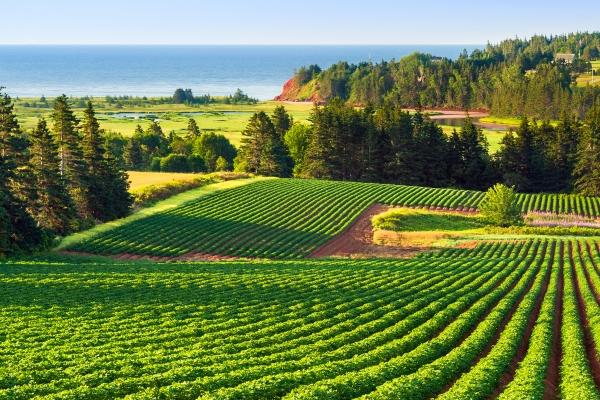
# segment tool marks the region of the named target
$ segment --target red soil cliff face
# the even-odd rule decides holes
[[[294,83],[295,81],[293,77],[284,84],[282,93],[274,98],[275,101],[291,101],[298,102],[296,101],[316,102],[320,103],[323,101],[318,98],[318,94],[314,93],[308,98],[302,99],[298,98],[298,93],[300,88],[296,87]]]
[[[284,84],[282,93],[274,98],[275,101],[290,101],[290,95],[294,90],[294,78],[291,78]]]

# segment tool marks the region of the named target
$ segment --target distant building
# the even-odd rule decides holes
[[[567,64],[571,64],[574,60],[575,58],[575,54],[562,54],[558,53],[560,54],[556,54],[555,59],[556,61],[561,60],[565,63]]]
[[[431,56],[431,61],[436,62],[441,62],[443,59],[443,57],[435,56]]]

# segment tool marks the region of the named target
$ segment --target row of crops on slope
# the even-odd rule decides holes
[[[0,261],[0,398],[25,399],[40,397],[51,399],[161,398],[180,399],[271,399],[432,398],[540,398],[559,394],[564,398],[599,398],[592,360],[600,347],[600,326],[598,298],[600,255],[598,244],[592,241],[533,239],[524,242],[485,242],[473,250],[455,249],[422,255],[409,260],[294,260],[280,261],[164,264],[61,257],[18,262]]]
[[[192,251],[238,257],[267,258],[302,258],[341,232],[368,207],[374,203],[409,206],[421,206],[475,209],[484,196],[483,192],[404,186],[400,185],[284,179],[261,181],[208,195],[186,205],[128,223],[78,244],[70,246],[68,250],[107,255],[114,255],[124,253],[170,257],[177,257]],[[525,208],[541,211],[556,210],[562,212],[576,209],[585,214],[598,215],[598,199],[592,198],[525,195],[519,198]],[[574,207],[563,205],[573,203]]]

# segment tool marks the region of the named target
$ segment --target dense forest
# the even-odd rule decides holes
[[[485,49],[473,51],[470,55],[464,52],[455,60],[437,57],[429,54],[415,53],[395,61],[375,63],[363,61],[357,65],[340,62],[325,70],[315,65],[299,68],[292,81],[288,82],[279,100],[306,100],[323,102],[338,97],[352,104],[371,104],[378,106],[386,101],[400,107],[414,107],[419,104],[426,108],[455,108],[486,109],[496,116],[526,116],[540,119],[560,117],[562,111],[575,112],[580,118],[584,117],[600,95],[600,86],[577,86],[575,80],[578,74],[591,71],[590,61],[600,56],[600,32],[552,36],[534,36],[528,40],[508,39],[496,45],[488,44]],[[557,58],[557,54],[574,54],[576,58],[572,62]]]
[[[53,105],[54,111],[51,116],[51,129],[45,119],[40,119],[32,132],[22,132],[13,109],[12,99],[6,94],[0,93],[0,256],[26,253],[51,247],[53,236],[66,234],[88,228],[98,222],[106,222],[129,215],[133,200],[128,191],[128,177],[116,158],[103,146],[104,138],[91,103],[87,102],[83,122],[76,119],[64,95],[56,98]]]
[[[276,176],[292,176],[336,180],[391,183],[435,187],[448,187],[484,190],[500,181],[522,192],[577,192],[585,195],[600,196],[600,106],[594,105],[581,122],[576,116],[563,112],[557,125],[523,118],[517,130],[508,132],[502,140],[500,151],[490,156],[487,141],[481,129],[467,116],[462,127],[448,135],[418,107],[416,114],[411,114],[396,106],[389,100],[377,107],[354,108],[338,96],[322,106],[315,105],[310,116],[311,124],[295,123],[280,106],[271,118],[262,111],[253,115],[244,133],[245,139],[234,162],[236,170]]]

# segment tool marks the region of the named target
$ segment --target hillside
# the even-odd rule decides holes
[[[138,257],[143,256],[161,257],[165,260],[176,257],[193,256],[198,258],[216,256],[258,258],[303,258],[342,232],[368,208],[375,203],[409,206],[424,206],[432,208],[474,211],[483,197],[484,192],[384,184],[291,179],[264,179],[240,184],[226,190],[217,190],[196,198],[188,194],[187,203],[154,213],[150,209],[144,210],[147,216],[140,218],[134,215],[130,220],[125,219],[112,229],[98,228],[98,234],[93,230],[82,235],[82,240],[69,240],[65,250],[105,255]],[[599,217],[600,199],[568,195],[530,195],[520,194],[519,199],[523,212],[531,210],[585,215]]]
[[[322,71],[318,65],[300,66],[295,76],[284,85],[282,93],[275,99],[289,101],[316,101],[323,102],[338,97],[351,104],[370,104],[377,106],[388,100],[396,106],[413,108],[419,105],[427,108],[474,109],[484,109],[499,117],[520,117],[524,115],[541,119],[557,119],[565,108],[582,118],[600,95],[600,85],[588,85],[591,70],[596,64],[589,63],[600,55],[600,32],[580,32],[573,34],[549,36],[535,35],[529,39],[510,39],[475,50],[471,54],[463,53],[453,60],[417,52],[399,59],[375,63],[366,60],[357,64],[351,64],[343,60]],[[565,53],[579,55],[571,62],[564,63],[557,59],[557,55]]]

